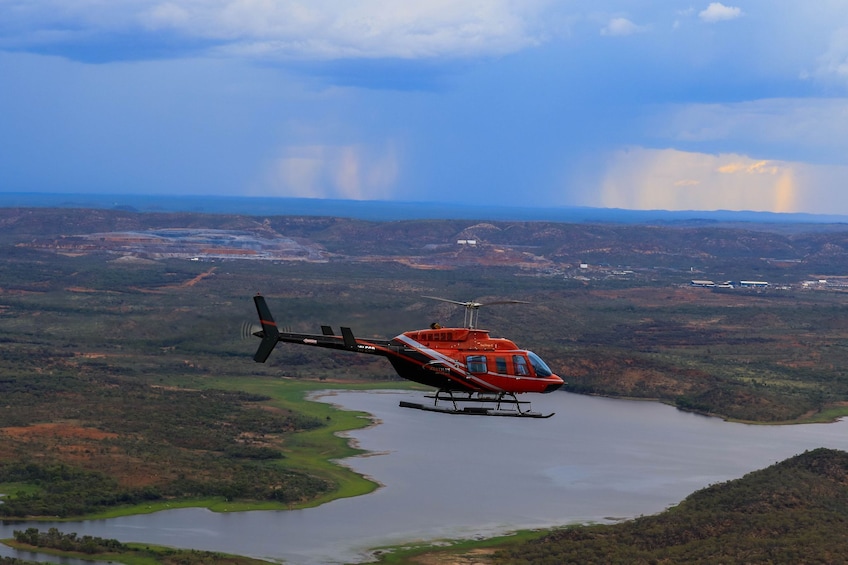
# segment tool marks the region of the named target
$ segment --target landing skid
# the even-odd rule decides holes
[[[440,390],[434,394],[425,396],[434,399],[433,405],[404,401],[400,402],[399,406],[421,410],[453,414],[538,418],[550,418],[554,413],[544,414],[530,410],[523,410],[521,405],[530,405],[529,401],[519,401],[513,393],[480,393],[476,392],[458,393],[447,390]],[[466,403],[476,403],[485,405],[467,406],[459,406]],[[494,404],[493,408],[484,404]]]

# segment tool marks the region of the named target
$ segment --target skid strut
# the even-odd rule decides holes
[[[399,402],[401,407],[412,408],[427,411],[465,415],[503,416],[516,417],[549,418],[555,413],[543,414],[529,410],[530,401],[519,401],[514,393],[506,392],[493,393],[466,391],[454,391],[447,389],[440,389],[435,394],[425,396],[434,400],[432,404],[426,404],[404,401]],[[474,406],[466,405],[474,402]]]

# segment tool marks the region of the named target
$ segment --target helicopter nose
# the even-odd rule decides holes
[[[549,393],[554,391],[560,388],[564,384],[564,380],[560,377],[556,375],[552,375],[547,379],[551,381],[546,387],[543,393]]]

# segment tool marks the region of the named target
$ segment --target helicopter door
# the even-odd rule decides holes
[[[481,355],[476,355],[474,356],[466,356],[466,362],[467,368],[470,373],[483,373],[483,374],[487,373],[487,364],[486,357]]]
[[[515,374],[519,376],[528,376],[529,372],[526,358],[522,355],[513,355],[513,362]]]

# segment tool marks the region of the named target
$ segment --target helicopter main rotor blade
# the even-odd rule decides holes
[[[423,296],[421,297],[450,303],[467,307],[471,307],[475,304],[472,302],[463,302],[444,298],[431,296]]]
[[[505,300],[482,303],[474,301],[463,302],[439,297],[429,296],[421,296],[425,298],[436,300],[450,303],[463,306],[467,308],[478,308],[483,306],[503,304],[531,304],[527,301],[515,300]]]

